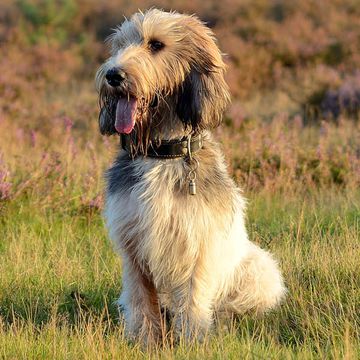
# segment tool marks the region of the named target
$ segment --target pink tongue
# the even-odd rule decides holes
[[[119,98],[117,103],[116,112],[115,129],[120,133],[129,134],[132,130],[134,128],[136,111],[137,106],[137,102],[136,98],[132,97],[128,98],[126,97],[124,98]]]

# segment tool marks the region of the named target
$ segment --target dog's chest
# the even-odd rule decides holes
[[[206,238],[206,205],[199,206],[195,198],[190,199],[178,190],[184,177],[182,164],[158,162],[150,159],[142,164],[135,161],[130,164],[123,164],[115,165],[108,173],[108,189],[105,213],[106,222],[112,239],[121,252],[129,254],[137,259],[141,263],[149,267],[152,273],[160,273],[167,278],[176,277],[177,272],[187,273],[197,254],[202,238]]]
[[[234,186],[225,169],[211,155],[204,152],[199,158],[200,166],[197,172],[197,179],[198,191],[197,195],[190,195],[188,189],[187,169],[183,159],[167,161],[160,161],[156,159],[140,159],[130,160],[126,157],[120,157],[107,174],[108,186],[105,216],[111,239],[123,255],[131,257],[150,271],[158,288],[167,288],[169,284],[176,288],[185,278],[190,277],[199,256],[204,248],[208,247],[212,243],[222,243],[231,227],[234,209]]]

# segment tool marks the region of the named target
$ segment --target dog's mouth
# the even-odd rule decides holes
[[[144,98],[139,99],[134,96],[130,94],[120,94],[117,100],[116,105],[115,118],[115,122],[114,126],[117,132],[121,134],[127,134],[131,133],[134,128],[137,119],[141,118],[145,111],[147,107],[156,107],[158,104],[158,98],[156,94],[148,105]]]

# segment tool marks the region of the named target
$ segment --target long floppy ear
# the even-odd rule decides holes
[[[115,116],[116,102],[114,102],[114,98],[110,96],[104,81],[105,72],[105,68],[106,64],[103,64],[98,70],[96,74],[95,81],[96,87],[99,94],[99,103],[100,109],[99,116],[98,120],[100,133],[103,135],[111,135],[116,134],[115,123]]]
[[[103,105],[100,110],[98,122],[99,124],[99,129],[101,134],[104,135],[112,135],[117,133],[114,125],[115,121],[115,114],[112,114],[111,107],[110,109],[105,105]]]
[[[193,69],[182,84],[178,92],[177,105],[176,111],[180,119],[186,126],[190,126],[194,132],[204,129],[210,129],[215,128],[220,125],[224,111],[230,100],[227,83],[226,85],[222,71],[218,72],[205,73],[201,73]]]
[[[191,126],[193,131],[215,128],[221,123],[223,113],[230,100],[229,90],[224,78],[225,68],[221,53],[218,47],[213,33],[207,26],[194,16],[184,18],[184,27],[190,35],[187,37],[189,53],[187,54],[189,61],[190,71],[183,83],[179,88],[177,94],[177,106],[176,110],[179,117],[186,126]]]

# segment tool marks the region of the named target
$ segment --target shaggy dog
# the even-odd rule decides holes
[[[225,66],[212,31],[194,16],[152,9],[144,13],[137,13],[122,23],[109,38],[112,56],[98,69],[96,82],[100,97],[99,125],[102,135],[121,134],[122,148],[112,167],[107,172],[107,190],[105,216],[110,236],[123,260],[123,289],[118,303],[124,313],[126,334],[130,337],[142,337],[146,342],[161,339],[164,333],[163,308],[172,315],[175,330],[190,338],[204,335],[213,322],[215,313],[243,313],[249,310],[261,313],[277,305],[285,292],[282,277],[272,256],[248,240],[244,222],[244,199],[228,173],[222,153],[209,131],[220,124],[223,112],[229,101],[228,88],[224,80]]]

